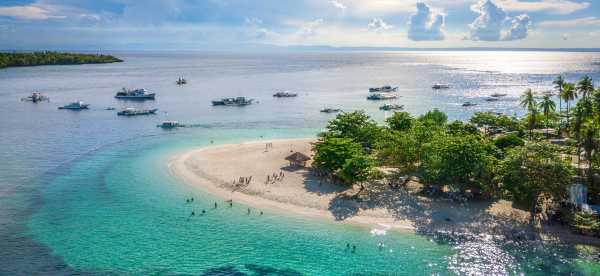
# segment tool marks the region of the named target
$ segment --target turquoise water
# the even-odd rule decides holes
[[[416,115],[437,107],[454,119],[465,119],[478,110],[521,114],[517,97],[526,86],[540,91],[551,88],[554,75],[562,72],[570,82],[587,73],[600,81],[600,53],[442,52],[296,53],[279,54],[191,53],[116,53],[127,62],[117,64],[20,68],[0,70],[0,218],[0,275],[140,274],[223,275],[346,275],[350,274],[417,275],[505,275],[600,274],[600,266],[590,258],[594,251],[586,253],[569,246],[503,243],[480,239],[449,243],[430,236],[388,231],[385,235],[373,235],[370,228],[325,222],[271,213],[246,215],[246,206],[236,204],[230,210],[223,201],[188,186],[171,176],[166,165],[169,157],[183,151],[208,145],[278,138],[314,137],[332,116],[318,111],[326,106],[365,111],[381,123],[387,114],[378,110],[380,104],[365,100],[369,86],[389,84],[400,86],[401,98],[396,101]],[[123,86],[144,87],[159,94],[156,102],[124,103],[113,99],[114,92]],[[210,99],[242,95],[258,98],[259,104],[240,109],[211,108]],[[120,119],[106,106],[125,107],[130,105],[146,108],[159,107],[159,116]],[[203,126],[198,128],[167,131],[156,128],[156,124],[171,119]],[[91,110],[80,112],[61,112],[56,107],[76,99],[92,103]],[[33,104],[18,101],[35,89],[50,95],[51,103]],[[300,94],[294,99],[273,99],[272,92],[286,88]],[[508,93],[506,100],[486,104],[485,96],[496,92]],[[437,82],[452,82],[453,88],[446,91],[432,91],[430,85]],[[191,82],[183,87],[176,87],[173,82],[181,74]],[[476,108],[464,109],[460,104],[466,100],[481,103]],[[346,250],[346,243],[357,245],[356,253]],[[207,215],[188,217],[193,210],[198,215],[203,208]],[[189,196],[196,199],[192,205],[184,202]],[[383,251],[376,247],[380,241],[386,245]],[[216,200],[220,205],[216,211],[211,208]]]

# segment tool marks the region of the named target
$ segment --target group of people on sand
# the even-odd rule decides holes
[[[237,179],[238,180],[234,179],[233,181],[233,185],[249,185],[252,180],[252,177],[254,176],[244,177],[242,176]]]
[[[266,179],[265,184],[273,184],[277,181],[283,181],[285,175],[282,170],[278,173],[274,173],[271,175],[267,175]]]
[[[226,201],[228,204],[230,209],[231,208],[233,207],[233,199],[232,199]],[[194,202],[194,198],[193,197],[191,198],[186,199],[186,203],[192,203]],[[206,214],[206,210],[202,208],[200,216]],[[214,204],[214,208],[212,209],[218,209],[218,204],[215,200]],[[192,217],[196,215],[196,211],[192,211],[190,215],[190,217]],[[248,208],[248,213],[246,214],[250,215],[251,214],[251,210],[252,209]],[[259,214],[260,215],[262,216],[264,214],[263,211],[260,211]]]

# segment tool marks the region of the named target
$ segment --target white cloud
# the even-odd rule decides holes
[[[394,28],[393,27],[393,26],[387,23],[380,18],[373,18],[369,24],[368,25],[368,29],[372,31],[379,32],[380,32]]]
[[[347,9],[346,4],[345,6],[342,2],[335,0],[330,0],[330,2],[334,7],[343,11],[345,11]]]
[[[583,18],[579,18],[570,20],[555,20],[543,21],[538,24],[542,27],[557,28],[573,28],[583,26],[600,26],[600,18],[594,17],[587,17]]]
[[[525,14],[514,17],[509,17],[503,9],[492,2],[492,0],[480,0],[479,2],[471,6],[471,9],[480,15],[470,25],[470,33],[467,38],[471,40],[482,41],[506,41],[525,39],[528,35],[531,24],[531,20],[529,16]]]
[[[591,6],[591,2],[577,2],[569,0],[545,0],[531,1],[509,0],[499,0],[499,6],[508,11],[518,11],[531,12],[544,11],[553,13],[558,14],[569,14],[581,10],[586,9]]]
[[[444,30],[445,20],[443,14],[432,11],[430,7],[424,3],[418,1],[417,6],[417,13],[410,16],[408,35],[409,39],[416,41],[424,41],[443,40],[445,37]]]
[[[302,38],[305,37],[309,37],[315,35],[317,28],[318,28],[324,23],[324,19],[317,19],[312,21],[311,21],[300,24],[297,33],[298,36]]]
[[[43,20],[59,18],[65,18],[65,16],[57,15],[53,15],[53,9],[46,7],[40,5],[32,4],[33,5],[21,6],[0,7],[0,16],[5,16],[14,18],[18,19],[33,20]]]

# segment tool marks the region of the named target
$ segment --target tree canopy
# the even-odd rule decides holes
[[[72,53],[46,52],[18,53],[4,53],[0,53],[0,68],[11,67],[29,66],[48,65],[65,65],[88,64],[120,62],[123,61],[111,55],[84,54]]]

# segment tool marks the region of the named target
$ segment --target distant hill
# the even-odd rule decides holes
[[[111,63],[116,62],[122,62],[123,60],[110,55],[83,54],[75,53],[47,52],[13,53],[0,52],[0,68],[29,66],[52,65],[66,65],[89,64]]]

